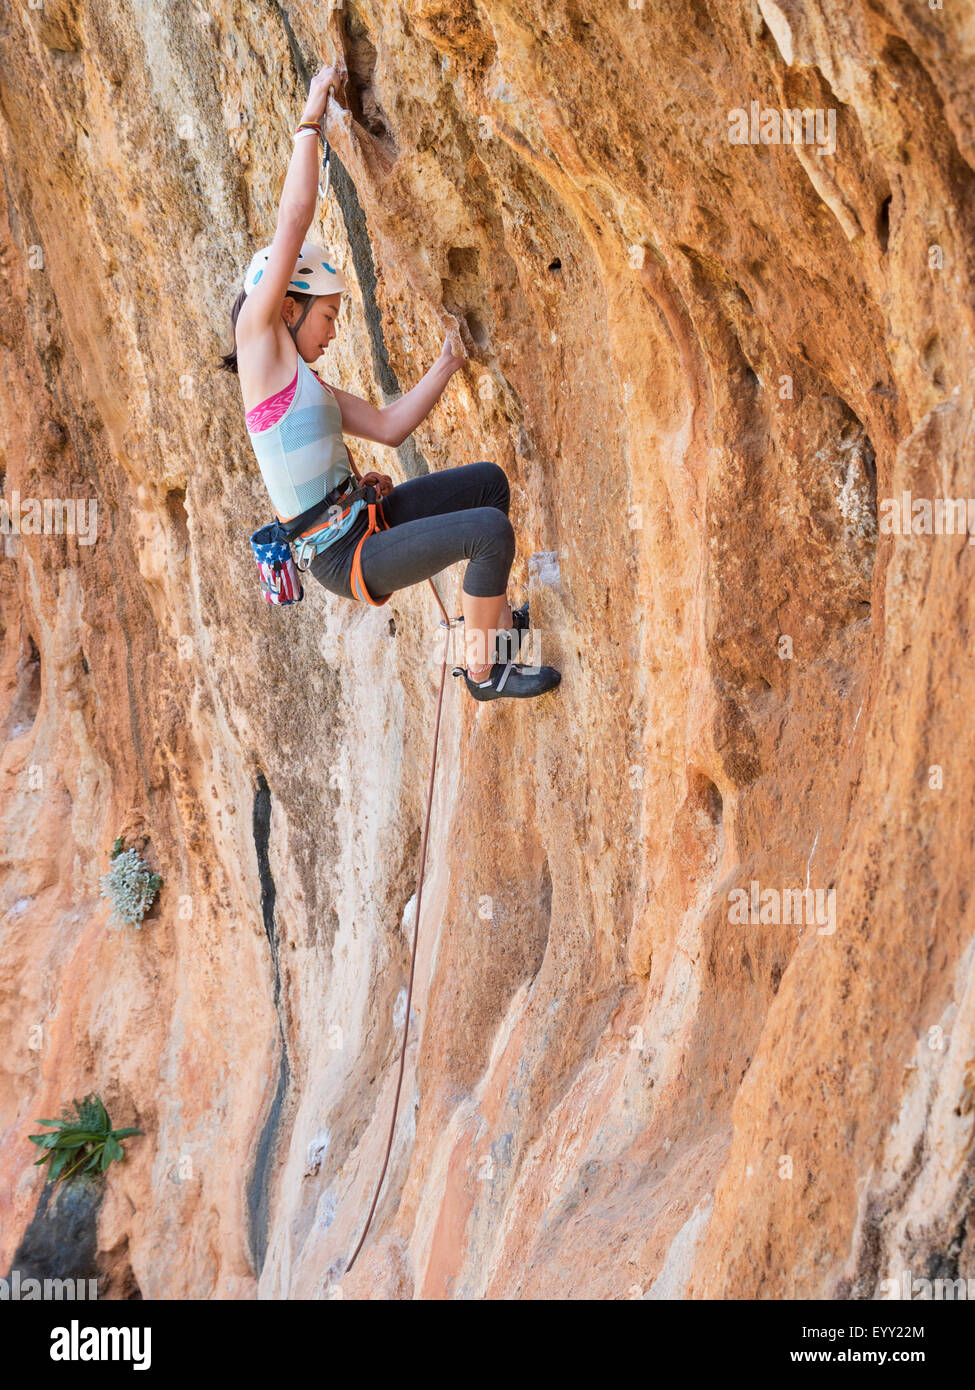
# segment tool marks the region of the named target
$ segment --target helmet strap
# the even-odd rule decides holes
[[[297,333],[314,303],[314,296],[309,299],[297,321],[292,325],[288,325],[289,331],[297,347]]]

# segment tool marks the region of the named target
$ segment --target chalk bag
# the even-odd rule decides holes
[[[279,522],[274,522],[259,529],[251,535],[250,542],[257,563],[261,590],[266,601],[272,604],[282,606],[300,602],[304,593],[299,574],[293,558],[290,545]]]

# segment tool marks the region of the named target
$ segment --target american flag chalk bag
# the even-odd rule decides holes
[[[285,538],[285,531],[279,522],[274,522],[259,529],[251,535],[250,541],[258,567],[261,590],[266,601],[273,604],[282,606],[300,602],[304,594],[298,571],[293,558],[290,544]]]

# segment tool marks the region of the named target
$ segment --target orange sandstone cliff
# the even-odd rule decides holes
[[[873,1298],[888,1278],[975,1276],[971,1207],[975,1074],[972,874],[975,557],[963,503],[975,493],[972,266],[975,225],[975,34],[969,10],[890,0],[600,0],[360,0],[230,5],[17,0],[0,14],[0,466],[6,510],[0,573],[0,1268],[97,1276],[117,1298]],[[402,477],[486,458],[507,470],[518,546],[512,597],[530,597],[541,659],[563,669],[562,687],[542,701],[475,706],[453,680],[446,693],[404,1092],[390,1169],[366,1249],[345,1275],[382,1160],[395,1080],[440,658],[437,608],[425,584],[374,610],[337,600],[313,583],[298,608],[262,604],[247,538],[271,513],[246,436],[237,381],[213,370],[251,252],[269,241],[309,73],[336,56],[349,65],[349,112],[332,111],[333,189],[309,236],[330,247],[355,287],[324,375],[381,405],[416,383],[457,325],[469,358],[421,429],[397,452],[359,443],[359,463]],[[27,1137],[68,1098],[100,1093],[115,1124],[142,1128],[100,1183],[51,1194]],[[142,929],[113,929],[98,884],[117,834],[139,845],[164,886]],[[16,499],[88,499],[97,534],[12,527]],[[460,566],[438,580],[449,610],[457,612]]]

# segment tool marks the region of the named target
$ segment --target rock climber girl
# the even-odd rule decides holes
[[[341,497],[357,489],[342,432],[395,448],[425,419],[464,360],[453,353],[449,335],[436,362],[409,392],[383,408],[323,383],[311,368],[336,335],[342,296],[350,288],[326,250],[304,240],[316,208],[319,136],[331,87],[339,98],[346,77],[343,68],[326,66],[313,78],[284,186],[273,243],[255,254],[231,313],[235,345],[219,364],[239,377],[249,436],[273,506],[284,523],[331,495],[332,507],[299,538],[299,564],[314,552],[307,571],[330,592],[351,599],[357,576],[369,602],[377,605],[393,592],[421,582],[461,559],[468,559],[462,590],[467,666],[458,670],[475,700],[536,697],[558,685],[561,673],[551,668],[515,664],[529,620],[527,604],[512,613],[506,591],[515,551],[506,474],[494,462],[476,462],[416,477],[395,486],[387,475],[370,472],[361,481],[376,488],[389,529],[368,534],[361,548],[359,576],[352,574],[354,551],[368,528],[367,505],[360,495],[343,511]]]

